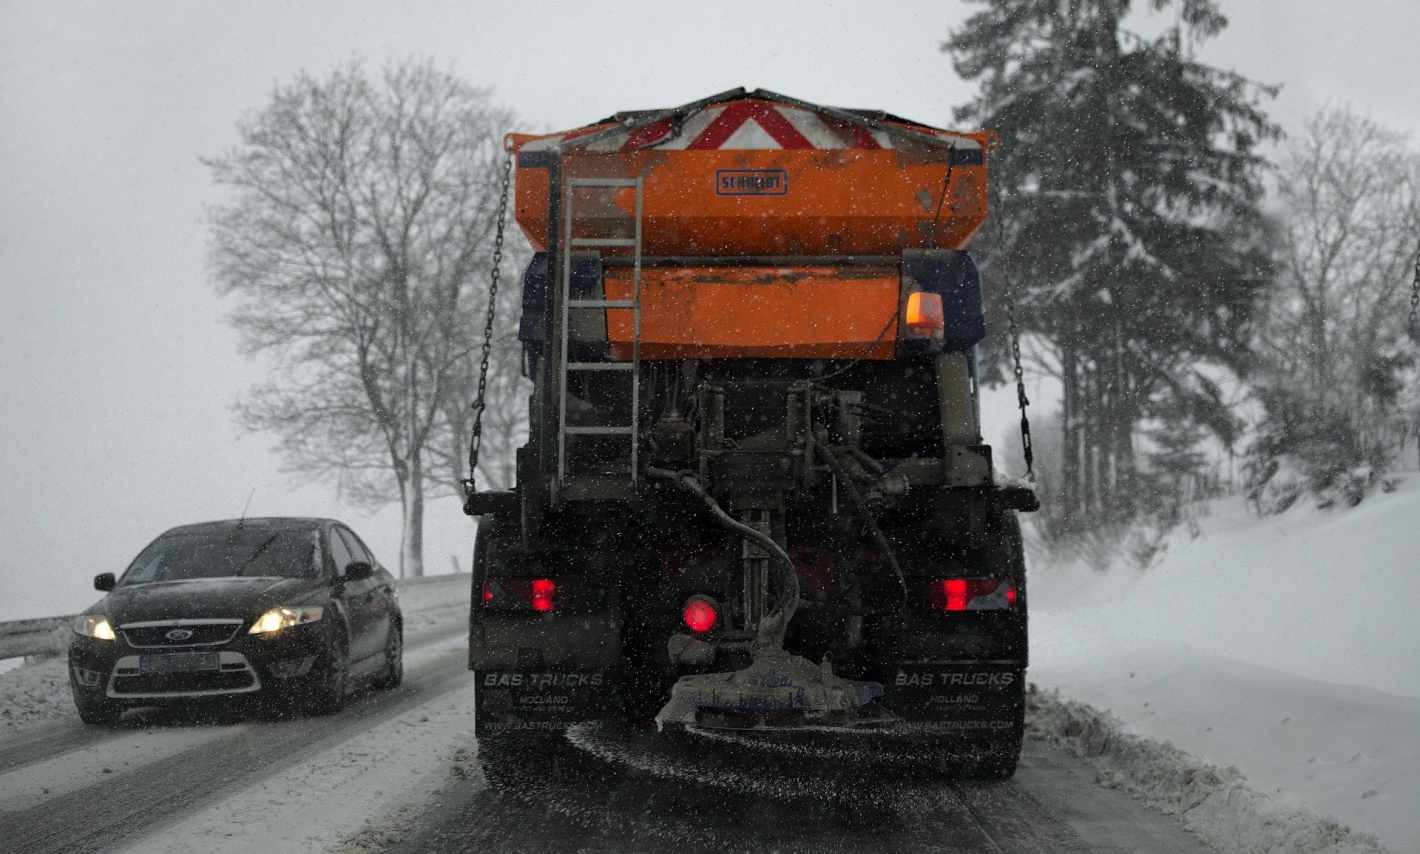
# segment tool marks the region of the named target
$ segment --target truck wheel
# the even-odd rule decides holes
[[[331,639],[318,671],[311,677],[304,700],[304,710],[307,714],[319,716],[335,714],[343,710],[348,684],[348,652],[343,638],[337,633],[332,633]]]
[[[1021,736],[1017,735],[1013,737],[1004,737],[993,739],[977,758],[966,767],[965,776],[980,780],[1004,780],[1013,776],[1017,768],[1022,742]]]
[[[556,773],[562,739],[546,735],[502,734],[478,736],[478,758],[490,787],[507,790],[524,789]]]
[[[123,707],[103,699],[86,699],[75,695],[75,700],[79,716],[82,722],[87,725],[104,726],[111,725],[117,722],[123,713]]]

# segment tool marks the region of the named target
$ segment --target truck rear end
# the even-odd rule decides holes
[[[524,275],[521,332],[530,379],[530,442],[518,452],[516,488],[508,493],[469,491],[466,511],[481,516],[470,627],[470,667],[477,673],[477,729],[484,739],[553,733],[585,721],[753,731],[867,729],[916,741],[983,774],[1009,774],[1019,752],[1027,655],[1025,574],[1016,512],[1036,506],[1030,490],[1001,483],[981,434],[974,348],[985,334],[980,278],[965,246],[986,215],[986,170],[993,134],[947,132],[880,113],[832,109],[765,92],[736,91],[672,110],[622,114],[573,132],[508,138],[516,163],[516,218],[537,253]]]

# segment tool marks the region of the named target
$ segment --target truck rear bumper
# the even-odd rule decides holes
[[[558,733],[580,722],[605,720],[618,710],[613,669],[583,670],[553,667],[531,669],[475,670],[475,730],[477,736],[511,733]]]
[[[1011,735],[1019,730],[1023,722],[1025,666],[1022,662],[1010,660],[959,660],[939,663],[904,662],[885,669],[879,677],[885,689],[882,705],[899,716],[904,729],[951,738],[971,738],[994,735]]]

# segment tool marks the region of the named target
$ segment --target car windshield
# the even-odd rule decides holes
[[[121,584],[137,584],[153,582],[245,576],[310,577],[318,574],[318,533],[314,530],[275,530],[268,528],[247,528],[222,531],[177,533],[160,537],[141,553],[121,579]]]

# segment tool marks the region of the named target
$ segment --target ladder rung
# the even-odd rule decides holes
[[[633,248],[638,246],[638,241],[633,238],[573,238],[570,242],[570,246],[575,247],[626,247]]]
[[[579,300],[568,300],[568,309],[603,308],[634,308],[636,304],[634,300],[596,300],[583,299]]]
[[[593,178],[571,178],[569,182],[570,186],[577,187],[637,187],[637,179]]]
[[[570,371],[596,371],[633,370],[635,366],[632,362],[568,362],[566,368]]]
[[[627,426],[591,427],[569,426],[565,428],[566,433],[570,435],[631,435],[633,431],[633,427]]]

